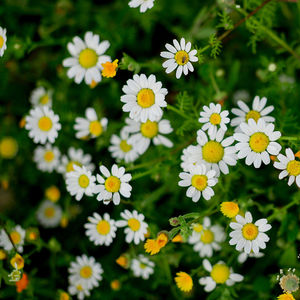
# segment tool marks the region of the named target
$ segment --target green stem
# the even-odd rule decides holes
[[[141,178],[147,175],[155,172],[156,170],[157,172],[157,168],[152,168],[142,173],[139,173],[135,175],[133,175],[131,181]]]
[[[288,208],[292,207],[292,206],[300,204],[300,200],[299,198],[295,198],[294,200],[283,207],[282,208],[278,208],[267,218],[270,223],[278,214],[285,214]]]
[[[283,140],[300,140],[300,137],[285,136],[282,136],[278,139]]]
[[[171,110],[181,116],[186,119],[190,119],[187,115],[180,111],[180,110],[169,104],[167,105],[167,109]]]

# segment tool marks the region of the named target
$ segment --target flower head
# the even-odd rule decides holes
[[[280,295],[276,298],[279,300],[295,300],[295,299],[292,294],[286,293]]]
[[[233,202],[222,202],[220,206],[220,209],[223,215],[229,218],[233,218],[237,215],[239,211],[239,207],[237,203]]]
[[[117,68],[118,68],[118,59],[117,59],[112,62],[109,61],[102,64],[103,69],[102,72],[102,76],[108,78],[110,78],[115,77]]]
[[[19,270],[24,268],[24,260],[22,256],[17,253],[16,253],[12,259],[10,261],[11,265],[15,268]]]
[[[5,159],[11,159],[15,157],[18,151],[18,145],[17,140],[12,137],[3,137],[0,141],[0,157],[4,158]]]
[[[37,165],[37,168],[42,171],[50,173],[57,169],[60,162],[60,152],[58,148],[51,145],[51,144],[48,143],[44,146],[38,146],[34,151],[34,155],[33,159]]]
[[[160,233],[157,237],[156,239],[147,239],[147,240],[144,245],[145,251],[151,255],[157,254],[167,243],[168,242],[168,238],[166,234],[164,233]]]
[[[193,285],[193,281],[190,275],[185,272],[180,272],[176,273],[175,281],[177,286],[180,290],[184,292],[188,292],[192,290]]]
[[[38,87],[32,91],[29,99],[33,107],[42,106],[47,106],[51,107],[52,105],[52,97],[53,91],[51,90],[47,90],[43,87]]]
[[[141,254],[136,258],[132,259],[131,265],[130,267],[133,272],[135,277],[141,277],[146,280],[150,277],[150,275],[154,273],[154,266],[155,266],[154,262],[153,262],[143,255]]]
[[[49,186],[45,191],[45,194],[46,198],[53,202],[53,203],[57,202],[60,198],[61,192],[60,194],[60,190],[54,185],[51,185],[53,186]]]
[[[60,206],[48,200],[44,200],[40,205],[37,211],[37,218],[39,222],[43,227],[48,228],[53,228],[59,225],[62,217],[62,210]]]
[[[23,273],[22,278],[18,281],[16,283],[16,289],[18,293],[20,293],[27,288],[27,287],[29,283],[28,277],[26,273]]]
[[[1,27],[0,28],[0,57],[2,57],[4,53],[4,52],[7,48],[6,42],[7,40],[6,33],[6,29]]]

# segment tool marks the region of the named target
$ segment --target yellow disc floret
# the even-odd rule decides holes
[[[89,266],[85,266],[81,268],[80,272],[80,276],[83,278],[89,278],[91,277],[93,272],[92,273],[92,268]]]
[[[200,224],[198,223],[193,225],[193,230],[198,233],[199,233],[203,230],[203,226]]]
[[[103,128],[100,122],[96,120],[95,121],[91,121],[89,127],[89,132],[93,135],[97,137],[101,135],[103,131]]]
[[[209,120],[211,124],[215,125],[219,125],[221,122],[221,118],[220,114],[217,113],[213,113],[213,115],[212,113]]]
[[[52,207],[47,207],[44,211],[44,213],[45,217],[49,218],[53,218],[53,217],[55,214],[55,209]]]
[[[257,237],[258,233],[258,227],[255,225],[251,223],[248,223],[244,225],[242,229],[242,234],[245,239],[249,240],[253,240]]]
[[[210,230],[208,229],[204,229],[202,233],[200,239],[204,244],[211,244],[214,240],[214,233]]]
[[[24,265],[24,260],[22,256],[17,253],[10,261],[11,264],[14,268],[17,267],[17,269],[23,269]]]
[[[3,47],[4,43],[4,39],[0,34],[0,49]]]
[[[20,243],[21,241],[21,237],[20,233],[16,231],[12,231],[10,234],[11,239],[15,245]]]
[[[155,95],[152,89],[146,88],[144,88],[140,90],[137,95],[137,101],[138,105],[142,107],[143,108],[148,108],[152,106],[155,102]]]
[[[224,215],[229,218],[233,218],[238,214],[239,210],[239,206],[234,202],[223,202],[221,203],[221,207],[220,209],[223,214]]]
[[[175,59],[178,65],[183,65],[187,64],[189,60],[189,56],[187,52],[183,50],[178,51],[175,55]]]
[[[81,175],[80,175],[78,179],[78,183],[81,188],[87,188],[89,184],[89,179],[87,175],[83,174]]]
[[[206,175],[193,175],[192,179],[191,180],[192,187],[193,185],[197,190],[202,191],[207,187],[207,180],[208,180]]]
[[[105,182],[105,187],[108,192],[114,193],[119,191],[121,183],[120,179],[114,176],[111,176],[107,178]]]
[[[138,220],[134,218],[130,218],[128,221],[128,226],[129,226],[131,230],[135,232],[139,230],[141,225],[139,220]]]
[[[250,110],[246,115],[246,121],[250,120],[248,119],[253,119],[257,122],[260,118],[261,116],[259,112],[254,110]]]
[[[18,149],[18,145],[16,140],[14,138],[10,137],[4,137],[0,142],[0,156],[6,159],[9,159],[14,158],[17,153]]]
[[[46,94],[42,96],[39,98],[39,103],[43,105],[45,105],[49,102],[50,98],[49,98],[48,94]]]
[[[215,141],[209,141],[203,146],[202,151],[202,155],[204,160],[210,163],[217,163],[222,160],[222,159],[224,155],[224,150],[223,146],[219,143]]]
[[[52,121],[49,117],[45,116],[44,116],[40,118],[38,122],[38,126],[40,130],[45,131],[49,131],[52,127]]]
[[[97,54],[96,54],[95,50],[88,48],[83,50],[82,50],[79,55],[79,62],[82,67],[86,69],[93,67],[97,64],[98,58]]]
[[[100,235],[107,235],[110,231],[110,224],[109,222],[105,220],[100,220],[102,221],[99,221],[96,227],[97,231]]]
[[[74,164],[80,167],[82,166],[82,164],[76,161],[70,161],[66,166],[66,172],[69,172],[74,171]]]
[[[132,148],[132,146],[128,144],[126,140],[122,140],[120,143],[120,148],[124,153],[125,151],[125,153],[130,151]]]
[[[296,176],[300,175],[300,161],[293,160],[289,162],[288,162],[287,166],[287,170],[289,174],[289,175]]]
[[[230,271],[228,267],[224,264],[218,264],[214,265],[210,274],[213,280],[217,283],[222,284],[226,282],[229,278],[230,274]]]
[[[48,187],[45,192],[45,194],[46,198],[53,202],[57,202],[59,200],[60,196],[60,191],[57,187],[53,185],[53,186]]]
[[[284,294],[279,295],[277,299],[280,300],[295,300],[295,299],[292,294],[286,293]]]
[[[53,152],[54,151],[46,151],[44,154],[44,159],[46,162],[50,162],[53,161],[53,160],[55,156]]]
[[[156,136],[158,132],[158,124],[157,122],[153,122],[149,120],[144,123],[142,123],[140,129],[143,136],[147,138],[152,138]]]
[[[260,132],[255,132],[257,133],[252,134],[249,141],[249,145],[252,150],[257,153],[259,153],[264,152],[267,148],[269,144],[269,140],[268,136],[264,133]]]

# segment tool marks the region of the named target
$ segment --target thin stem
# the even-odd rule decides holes
[[[300,137],[285,136],[282,136],[278,139],[283,140],[300,140]]]
[[[269,222],[273,220],[278,214],[282,214],[286,212],[287,209],[295,205],[298,205],[300,201],[300,199],[296,198],[294,200],[283,207],[275,210],[271,215],[267,218]]]
[[[141,178],[147,175],[155,172],[156,170],[157,172],[157,168],[152,168],[142,173],[139,173],[135,175],[133,175],[131,181]]]
[[[190,119],[190,117],[189,117],[178,109],[173,106],[169,104],[167,105],[167,109],[171,110],[181,116],[186,119]]]

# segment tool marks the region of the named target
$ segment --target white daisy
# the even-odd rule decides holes
[[[241,109],[233,108],[231,112],[237,116],[231,120],[231,126],[235,127],[239,128],[238,127],[241,123],[246,122],[250,119],[254,119],[256,123],[259,119],[263,119],[266,123],[274,122],[276,118],[267,115],[274,110],[274,106],[269,106],[265,107],[267,102],[267,98],[263,97],[261,100],[259,96],[255,96],[255,97],[252,104],[252,110],[250,110],[248,106],[242,101],[241,100],[237,102],[237,104],[240,108]]]
[[[4,53],[4,52],[7,48],[6,42],[7,40],[6,33],[6,29],[1,27],[0,28],[0,57],[2,57]]]
[[[219,125],[219,127],[224,131],[228,130],[226,124],[230,122],[230,119],[227,117],[229,113],[227,110],[225,110],[221,112],[221,105],[219,104],[210,103],[209,106],[203,106],[203,111],[200,112],[200,118],[197,120],[201,123],[205,123],[202,127],[203,132],[204,131],[208,130],[208,135],[216,135],[217,130]]]
[[[83,300],[85,297],[89,297],[90,295],[90,291],[85,285],[82,281],[83,280],[79,280],[75,282],[71,282],[69,278],[70,284],[68,288],[68,292],[69,292],[71,296],[76,295],[79,300]]]
[[[135,277],[141,277],[146,280],[149,279],[149,276],[154,273],[154,269],[155,265],[154,262],[150,260],[145,256],[141,254],[136,258],[132,259],[131,265],[130,267],[133,272]]]
[[[42,226],[47,228],[51,228],[55,227],[59,225],[62,217],[62,210],[60,206],[48,200],[44,200],[40,205],[37,211],[37,218],[39,222]]]
[[[246,157],[245,163],[249,165],[253,164],[255,168],[259,168],[262,162],[266,165],[270,163],[270,155],[278,155],[281,149],[281,145],[275,141],[280,138],[281,134],[279,131],[274,131],[274,123],[266,124],[263,119],[259,119],[257,123],[253,119],[249,119],[247,123],[241,123],[240,125],[241,133],[235,133],[233,138],[239,142],[235,146],[237,151],[238,151],[237,155],[240,160]]]
[[[147,10],[152,8],[154,5],[154,1],[156,0],[132,0],[128,3],[131,8],[136,8],[140,6],[140,12],[143,13]]]
[[[143,154],[147,150],[150,145],[151,139],[155,145],[163,145],[169,148],[173,147],[173,143],[167,138],[164,135],[172,132],[173,130],[171,126],[170,121],[165,119],[161,120],[153,121],[147,120],[145,123],[137,122],[128,118],[124,121],[128,124],[124,128],[125,131],[132,134],[128,140],[131,143],[135,144],[136,147],[139,154]]]
[[[102,245],[109,246],[112,242],[116,235],[116,232],[117,228],[115,224],[115,220],[111,219],[110,218],[109,214],[105,213],[102,218],[98,213],[94,212],[93,217],[88,217],[88,219],[89,223],[87,223],[83,226],[88,230],[86,230],[86,234],[88,237],[90,241],[94,242],[95,245]]]
[[[289,176],[288,185],[292,185],[295,181],[297,185],[300,189],[300,161],[296,160],[295,156],[293,152],[290,148],[285,149],[286,156],[279,154],[276,158],[280,161],[274,163],[274,167],[280,170],[282,170],[279,175],[279,179],[283,179],[284,177]]]
[[[99,43],[100,36],[91,32],[86,32],[83,40],[77,36],[73,38],[73,43],[68,43],[67,47],[69,52],[73,56],[68,58],[63,61],[63,66],[69,67],[67,74],[69,78],[74,78],[75,83],[79,84],[84,79],[86,84],[90,85],[93,81],[97,83],[102,80],[101,71],[103,69],[102,64],[108,61],[111,62],[111,56],[103,55],[109,47],[110,43],[106,40]]]
[[[91,171],[88,171],[85,166],[81,167],[77,166],[78,165],[73,165],[74,171],[68,172],[66,175],[66,181],[67,189],[70,193],[73,197],[74,196],[77,201],[81,200],[84,194],[88,196],[92,196],[93,195],[93,191],[95,187],[95,176],[92,176]]]
[[[164,62],[162,66],[166,69],[166,73],[170,73],[177,68],[176,74],[176,78],[179,79],[183,72],[186,76],[188,73],[188,71],[193,72],[194,70],[193,66],[191,62],[198,62],[198,57],[196,56],[197,52],[195,49],[191,50],[191,42],[186,42],[184,38],[181,38],[180,43],[175,39],[173,41],[173,45],[167,43],[165,46],[168,51],[164,51],[160,53],[161,57],[168,59],[168,60]]]
[[[144,222],[144,218],[145,218],[143,214],[140,214],[135,210],[132,212],[126,209],[124,212],[121,212],[121,217],[125,220],[120,220],[116,222],[117,227],[126,227],[124,231],[126,235],[125,239],[127,243],[132,243],[130,242],[134,241],[134,244],[139,244],[140,242],[145,240],[145,236],[144,236],[147,232],[148,224]]]
[[[236,250],[240,251],[244,250],[248,255],[252,251],[256,254],[258,253],[260,248],[265,250],[266,246],[265,243],[269,241],[269,238],[265,232],[271,229],[271,225],[267,223],[267,219],[261,219],[257,220],[254,224],[252,223],[253,219],[250,212],[246,212],[245,218],[239,215],[236,216],[236,222],[232,222],[229,224],[232,229],[235,229],[228,235],[232,238],[229,242],[230,245],[236,245]]]
[[[215,177],[216,173],[214,170],[208,170],[204,164],[197,165],[190,165],[188,172],[182,172],[178,175],[182,180],[177,185],[184,187],[189,187],[186,192],[186,196],[192,198],[192,202],[198,202],[202,194],[205,200],[209,200],[214,194],[214,190],[210,187],[215,186],[218,181],[219,180]]]
[[[38,146],[34,151],[34,155],[33,159],[37,164],[37,168],[42,171],[51,173],[54,170],[56,170],[60,162],[60,152],[58,148],[54,147],[50,144],[48,143],[44,146]]]
[[[145,74],[139,75],[135,74],[132,79],[127,80],[127,85],[123,86],[122,91],[126,94],[121,96],[121,102],[125,103],[122,108],[124,112],[129,112],[129,117],[136,121],[146,122],[147,120],[154,121],[162,117],[163,114],[162,107],[166,107],[167,105],[165,98],[168,92],[166,88],[162,88],[162,84],[160,81],[156,81],[155,75],[151,75],[147,78]]]
[[[210,292],[215,289],[216,285],[219,284],[224,284],[224,283],[228,286],[232,286],[236,282],[240,282],[245,278],[241,275],[233,272],[232,268],[229,268],[224,262],[220,261],[216,264],[212,266],[210,262],[206,259],[204,259],[203,262],[203,266],[206,271],[210,272],[210,276],[200,278],[199,280],[199,284],[205,286],[204,289],[206,292]]]
[[[264,256],[265,255],[261,252],[255,253],[251,252],[248,254],[244,252],[241,252],[238,257],[238,262],[242,264],[243,263],[250,257],[251,258],[260,258]]]
[[[54,142],[58,135],[58,131],[61,129],[61,125],[59,122],[59,116],[55,114],[48,106],[44,106],[42,107],[38,107],[34,108],[29,111],[29,116],[26,116],[25,120],[26,120],[25,128],[29,131],[29,137],[33,139],[35,143],[40,143],[45,144],[47,140],[51,143],[55,143]]]
[[[78,117],[75,119],[75,123],[74,128],[77,132],[76,133],[76,138],[83,138],[89,136],[93,138],[99,137],[106,129],[108,121],[105,117],[100,120],[99,121],[96,112],[93,108],[87,108],[85,112],[86,118]]]
[[[100,166],[100,172],[104,175],[97,174],[97,181],[101,184],[94,186],[94,194],[98,194],[97,199],[99,201],[103,201],[104,204],[109,204],[112,198],[113,203],[117,206],[120,202],[120,193],[124,197],[129,198],[131,194],[132,186],[128,183],[132,177],[130,173],[125,173],[125,168],[123,167],[118,168],[117,164],[113,164],[110,174],[109,170],[104,166]]]
[[[32,91],[29,99],[33,107],[42,106],[47,106],[51,107],[52,105],[52,97],[53,91],[51,90],[47,90],[43,87],[37,87]]]
[[[6,233],[3,229],[0,232],[0,246],[3,247],[4,250],[9,251],[13,249],[13,244],[12,246],[11,239],[12,240],[19,253],[23,252],[23,248],[25,236],[25,231],[20,225],[16,225],[15,227],[10,230],[9,229],[9,233],[11,240],[10,240]]]
[[[214,249],[216,251],[222,250],[219,244],[225,240],[225,236],[224,231],[222,227],[218,225],[211,225],[211,220],[206,216],[203,221],[203,225],[199,224],[193,224],[193,234],[189,237],[188,242],[194,246],[194,251],[198,252],[200,257],[212,257]]]
[[[205,163],[203,159],[202,158],[202,147],[199,145],[193,146],[195,145],[191,145],[184,149],[183,148],[183,152],[181,156],[181,161],[182,161],[180,165],[183,170],[183,171],[188,172],[190,165],[204,164]]]

